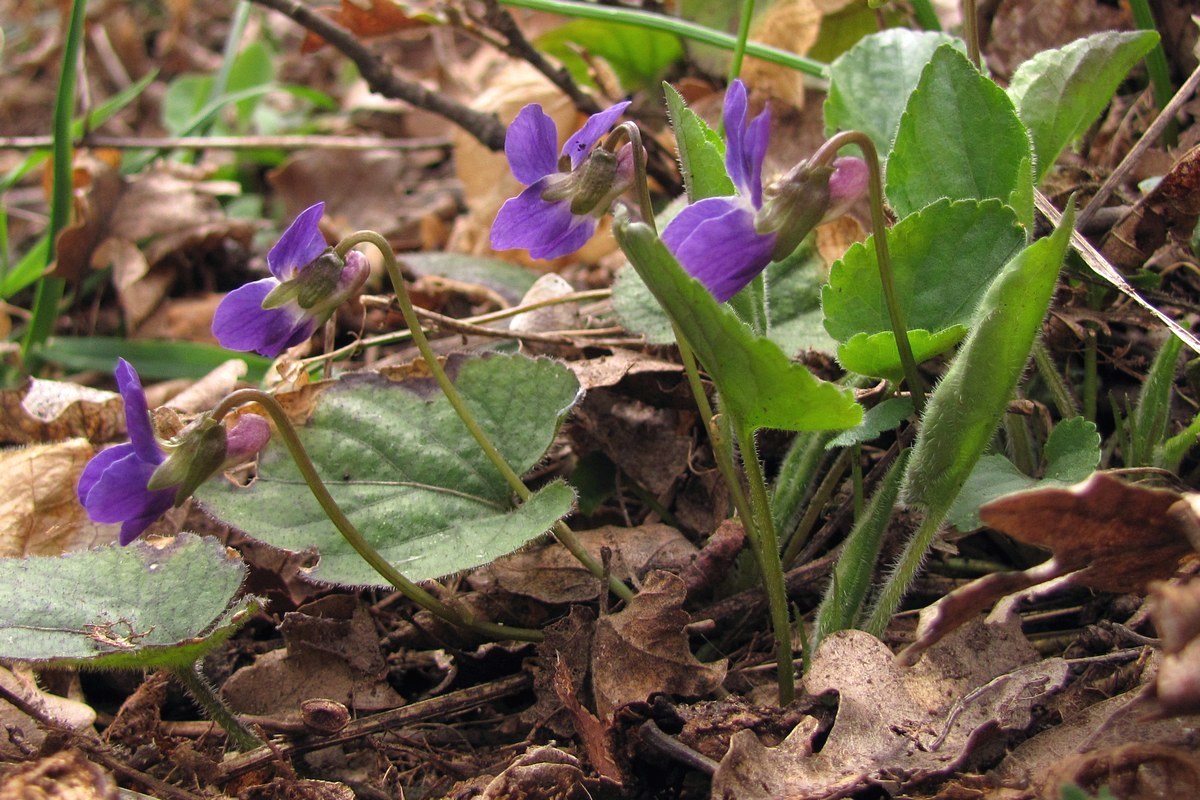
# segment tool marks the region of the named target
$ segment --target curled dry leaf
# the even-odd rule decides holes
[[[1150,602],[1151,615],[1161,637],[1164,658],[1158,672],[1155,692],[1159,709],[1166,714],[1189,714],[1200,713],[1200,579],[1194,578],[1184,584],[1155,583],[1152,587]]]
[[[1112,230],[1103,246],[1103,253],[1115,266],[1128,270],[1141,269],[1148,259],[1172,237],[1185,241],[1189,239],[1200,214],[1200,144],[1184,153],[1157,185],[1136,203],[1130,211]]]
[[[41,800],[117,800],[120,796],[117,783],[109,772],[88,760],[84,754],[77,750],[66,750],[17,766],[7,774],[0,791],[0,798],[7,800],[34,798]]]
[[[887,783],[912,784],[960,768],[989,732],[1022,730],[1030,724],[1032,706],[1048,693],[1062,687],[1068,676],[1068,666],[1061,658],[1017,664],[1033,656],[1027,643],[1015,641],[1011,630],[980,625],[957,633],[953,644],[915,668],[901,668],[883,643],[862,631],[841,631],[823,640],[803,685],[809,694],[838,693],[838,710],[834,725],[820,752],[814,753],[813,739],[818,727],[816,719],[807,717],[778,747],[764,747],[750,731],[736,733],[713,779],[713,797],[728,800],[762,800],[840,797],[867,786]]]
[[[915,641],[899,655],[904,663],[914,663],[924,650],[949,632],[1005,596],[1037,584],[1073,573],[1068,583],[1114,593],[1144,593],[1150,581],[1168,578],[1177,570],[1181,559],[1193,550],[1187,537],[1197,524],[1178,493],[1130,485],[1100,472],[1069,488],[1043,488],[1006,495],[980,507],[982,522],[1024,543],[1052,550],[1053,558],[1023,572],[991,574],[957,589],[922,611]]]
[[[114,440],[125,431],[123,404],[118,393],[99,390],[77,384],[29,378],[21,387],[0,391],[0,444],[29,444],[80,437],[99,443]]]
[[[477,798],[481,800],[509,800],[513,798],[553,798],[564,800],[582,800],[595,796],[591,793],[598,788],[598,782],[585,776],[577,758],[551,746],[535,746],[520,756],[499,775],[489,781],[481,794],[473,791],[450,794],[454,798]]]
[[[818,39],[823,12],[813,0],[784,0],[769,5],[753,24],[751,38],[757,42],[804,55]],[[803,76],[794,69],[751,57],[746,59],[741,76],[748,86],[796,109],[804,108],[805,92]]]
[[[52,556],[75,550],[85,549],[115,542],[120,525],[105,525],[92,522],[76,497],[76,484],[84,467],[98,450],[84,438],[74,438],[64,442],[0,451],[0,557],[17,558],[36,555]]]
[[[592,646],[592,682],[597,711],[602,720],[611,720],[616,710],[625,704],[644,701],[658,692],[695,698],[709,695],[722,685],[727,669],[726,661],[703,664],[692,654],[684,628],[690,621],[689,615],[682,609],[686,588],[681,578],[667,572],[655,572],[650,575],[642,589],[625,609],[598,619]]]

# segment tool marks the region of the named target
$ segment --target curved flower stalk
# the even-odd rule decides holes
[[[212,324],[212,331],[222,346],[236,351],[252,351],[274,358],[289,348],[307,340],[345,301],[359,292],[369,276],[369,263],[362,253],[351,251],[341,258],[327,245],[318,226],[325,205],[322,201],[301,212],[268,253],[267,260],[272,277],[252,282],[229,293],[218,306]]]
[[[169,442],[160,442],[155,436],[144,391],[136,370],[123,359],[119,359],[115,374],[124,405],[130,442],[106,449],[93,458],[84,468],[77,486],[78,497],[92,519],[102,523],[123,523],[118,537],[121,545],[128,545],[171,507],[180,505],[202,483],[225,466],[246,460],[265,445],[270,435],[269,423],[262,416],[242,414],[228,432],[208,415],[202,417]]]
[[[772,261],[787,257],[816,225],[841,215],[868,190],[868,166],[860,159],[852,157],[837,158],[829,165],[801,162],[781,178],[763,189],[762,168],[769,142],[770,112],[765,110],[747,123],[748,101],[745,85],[736,79],[727,90],[723,113],[726,142],[726,168],[739,194],[701,199],[682,210],[663,231],[662,240],[684,268],[723,303],[751,282]]]
[[[567,255],[581,248],[594,234],[598,219],[607,213],[613,201],[632,185],[634,168],[632,145],[626,143],[615,153],[607,146],[596,147],[597,142],[610,130],[630,103],[626,100],[591,116],[580,130],[573,134],[556,155],[557,131],[553,122],[538,103],[527,105],[517,115],[507,131],[505,150],[513,175],[528,187],[520,194],[506,201],[495,218],[491,232],[491,246],[497,250],[526,248],[534,258],[549,259]]]

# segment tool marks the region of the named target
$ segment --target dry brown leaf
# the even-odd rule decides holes
[[[1184,241],[1188,240],[1200,214],[1200,146],[1196,146],[1184,153],[1155,187],[1137,202],[1125,217],[1114,227],[1104,243],[1102,253],[1116,266],[1130,271],[1140,269],[1151,256],[1168,242],[1171,237]]]
[[[481,793],[454,793],[452,797],[468,797],[480,800],[588,800],[593,797],[588,787],[597,783],[585,776],[578,759],[551,746],[534,746],[520,756],[499,775],[489,781]]]
[[[645,701],[657,692],[690,697],[701,697],[712,693],[722,684],[727,670],[727,662],[701,663],[692,654],[684,628],[691,620],[682,607],[686,590],[683,581],[677,576],[664,572],[655,572],[650,575],[642,589],[625,609],[598,619],[592,646],[592,683],[597,712],[602,720],[611,720],[616,710],[625,704]]]
[[[285,614],[281,628],[287,647],[258,656],[254,664],[236,671],[221,688],[227,699],[238,711],[300,719],[302,702],[314,698],[330,699],[361,711],[378,711],[397,707],[405,702],[386,681],[387,667],[380,650],[379,638],[371,617],[355,595],[332,595],[313,602],[296,612]]]
[[[90,761],[79,750],[65,750],[15,767],[0,784],[0,800],[116,800],[120,797],[117,784],[110,773]]]
[[[1074,784],[1089,794],[1094,794],[1106,787],[1110,796],[1128,800],[1158,800],[1166,797],[1179,798],[1200,796],[1200,764],[1193,749],[1154,744],[1127,743],[1108,748],[1071,756],[1056,763],[1040,781],[1038,796],[1041,800],[1061,800],[1063,785]]]
[[[340,7],[327,6],[319,7],[317,11],[360,38],[372,38],[428,26],[428,20],[413,12],[408,4],[389,0],[342,0]],[[309,32],[300,48],[302,54],[309,54],[322,48],[327,42],[315,33]]]
[[[610,727],[603,723],[583,707],[577,696],[577,688],[571,677],[570,670],[560,653],[554,669],[553,682],[557,699],[570,715],[576,732],[584,744],[589,760],[596,772],[619,785],[623,782],[623,777],[612,752],[612,741],[609,735]]]
[[[960,768],[990,730],[1023,730],[1031,721],[1030,707],[1044,694],[1062,687],[1068,676],[1068,665],[1060,658],[1015,665],[1031,657],[1028,644],[1014,640],[1011,629],[981,626],[957,633],[954,646],[936,653],[916,668],[900,668],[885,645],[863,631],[840,631],[822,642],[803,685],[808,694],[838,693],[838,712],[833,728],[819,753],[812,752],[817,720],[809,717],[777,747],[764,747],[750,731],[737,732],[713,779],[713,797],[762,800],[840,797],[871,784],[917,782]]]
[[[55,263],[51,269],[55,275],[69,282],[79,281],[88,272],[92,252],[108,234],[109,222],[122,191],[122,181],[117,168],[121,157],[117,154],[115,163],[105,152],[83,151],[76,155],[73,180],[73,222],[60,231],[55,241]]]
[[[1179,714],[1200,713],[1200,579],[1193,578],[1185,584],[1156,583],[1151,587],[1150,612],[1161,638],[1164,656],[1157,675],[1155,696],[1161,711],[1166,714]]]
[[[66,729],[81,732],[90,728],[96,722],[96,711],[90,706],[77,700],[47,692],[38,685],[36,674],[31,665],[18,663],[10,667],[0,666],[0,684],[7,692],[20,699],[42,716],[53,720]],[[45,741],[46,732],[36,721],[14,706],[0,700],[0,724],[10,731],[19,731],[19,737],[8,735],[0,739],[0,753],[5,753],[15,744],[23,744],[27,747],[40,748]],[[18,758],[29,754],[16,753]]]
[[[817,40],[823,15],[814,0],[778,0],[756,19],[751,30],[751,38],[756,42],[804,55]],[[743,66],[741,77],[752,90],[766,95],[796,109],[803,109],[805,102],[804,76],[794,69],[748,56]]]
[[[0,444],[29,444],[80,437],[99,443],[113,440],[126,431],[123,404],[118,394],[70,383],[30,378],[19,388],[0,391]]]
[[[588,392],[594,389],[614,386],[620,383],[628,376],[641,375],[668,375],[676,377],[682,375],[682,368],[679,364],[656,358],[638,351],[619,349],[613,349],[610,354],[595,358],[574,360],[565,364],[575,373],[583,390]]]
[[[1193,550],[1187,536],[1196,525],[1178,493],[1126,484],[1101,472],[1069,488],[1043,488],[1006,495],[980,507],[982,522],[1023,542],[1053,551],[1052,559],[1022,572],[991,574],[957,589],[921,611],[916,640],[899,655],[903,663],[914,663],[923,651],[951,630],[1008,594],[1067,575],[1066,583],[1117,593],[1144,593],[1151,580],[1170,578],[1178,568],[1181,559]]]
[[[554,543],[529,549],[499,559],[467,576],[470,585],[478,591],[498,590],[511,594],[530,597],[544,603],[576,603],[594,600],[600,595],[600,582],[560,544]],[[697,549],[676,529],[662,524],[652,524],[631,528],[608,526],[575,534],[592,558],[599,559],[602,548],[608,548],[613,555],[610,566],[612,574],[620,580],[639,580],[652,570],[680,570],[694,558]]]
[[[59,443],[0,451],[0,557],[52,556],[75,550],[99,546],[116,541],[119,525],[105,525],[92,522],[77,499],[76,486],[80,473],[97,451],[86,439],[76,438]]]

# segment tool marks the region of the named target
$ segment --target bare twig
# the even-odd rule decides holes
[[[353,721],[334,736],[298,742],[294,744],[259,748],[224,762],[221,767],[221,782],[226,781],[274,761],[281,755],[293,755],[333,746],[398,727],[414,724],[428,719],[439,718],[474,708],[489,702],[525,691],[533,684],[529,674],[516,674],[490,683],[461,690]]]
[[[146,137],[107,136],[88,134],[80,141],[80,145],[121,149],[217,149],[230,150],[270,148],[288,150],[307,149],[352,150],[382,149],[400,151],[418,151],[444,149],[452,146],[451,140],[444,137],[416,138],[386,138],[355,136],[315,135]],[[0,138],[0,148],[23,150],[50,148],[53,143],[53,136],[14,136]]]
[[[316,34],[355,63],[371,90],[386,97],[400,99],[420,108],[436,113],[454,123],[492,150],[501,150],[504,145],[506,126],[493,114],[481,113],[459,103],[440,93],[400,78],[391,66],[365,48],[352,33],[295,0],[252,0],[257,4],[280,12],[308,30]]]

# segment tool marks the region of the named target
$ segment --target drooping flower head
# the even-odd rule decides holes
[[[613,201],[633,183],[633,154],[630,144],[623,145],[616,153],[595,144],[611,129],[628,105],[627,100],[595,114],[556,153],[557,131],[553,122],[538,103],[527,105],[519,112],[507,131],[505,151],[513,175],[528,187],[519,195],[505,202],[495,218],[491,231],[491,245],[496,250],[524,248],[535,258],[550,259],[570,254],[582,247],[594,234],[597,220],[607,212]]]
[[[172,506],[180,505],[198,486],[227,464],[243,461],[262,448],[271,433],[265,418],[251,414],[242,414],[227,435],[224,427],[207,416],[183,431],[169,443],[161,443],[155,436],[144,391],[137,373],[125,359],[119,359],[115,374],[124,405],[129,442],[105,449],[85,466],[77,486],[78,497],[92,520],[103,523],[123,523],[118,537],[121,545],[129,544]]]
[[[770,115],[766,109],[747,124],[748,100],[745,84],[736,79],[727,90],[723,111],[726,145],[726,168],[738,194],[702,199],[686,207],[669,223],[661,238],[687,272],[700,281],[721,302],[727,301],[754,279],[770,262],[790,255],[814,226],[844,213],[866,190],[866,164],[860,159],[849,157],[835,159],[832,165],[820,167],[801,162],[784,176],[763,189],[762,169],[769,141]]]
[[[212,324],[213,333],[224,348],[240,351],[254,351],[272,358],[307,339],[348,299],[358,293],[369,276],[369,264],[362,253],[351,251],[343,259],[327,246],[318,224],[323,213],[324,203],[318,203],[301,212],[268,253],[267,261],[272,277],[252,282],[229,293],[218,306]]]

